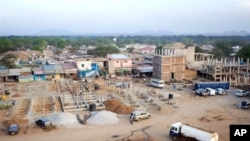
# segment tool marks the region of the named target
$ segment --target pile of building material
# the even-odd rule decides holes
[[[112,112],[103,110],[104,111],[99,111],[91,112],[91,116],[87,119],[87,123],[92,124],[100,124],[98,125],[113,124],[119,122],[119,119],[117,118],[117,114]]]
[[[118,114],[130,114],[133,110],[133,108],[122,103],[122,102],[112,99],[105,101],[104,104],[106,108],[106,110],[111,111]]]
[[[53,124],[61,126],[71,126],[69,127],[75,126],[79,126],[81,125],[78,120],[76,115],[71,113],[63,112],[65,113],[53,113],[47,116],[47,117]]]

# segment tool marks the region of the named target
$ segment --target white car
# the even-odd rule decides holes
[[[226,93],[225,89],[221,88],[216,88],[216,94],[219,95],[225,95]]]
[[[244,96],[248,96],[250,93],[249,91],[243,90],[237,90],[235,94],[235,95],[240,97]]]
[[[130,114],[130,119],[133,118],[133,120],[138,121],[142,120],[143,119],[149,119],[151,116],[151,114],[147,112],[141,111],[135,111]]]

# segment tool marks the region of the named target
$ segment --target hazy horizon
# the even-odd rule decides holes
[[[89,34],[93,33],[98,34],[122,34],[120,33],[130,34],[144,32],[178,34],[193,34],[216,33],[223,33],[229,31],[234,31],[238,32],[243,31],[250,33],[250,0],[135,0],[137,1],[129,0],[1,0],[0,9],[0,20],[1,24],[0,29],[0,36],[13,35],[33,35],[53,30],[76,34]]]

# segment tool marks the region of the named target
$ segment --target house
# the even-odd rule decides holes
[[[6,82],[8,79],[9,69],[5,68],[1,69],[0,70],[0,82]]]
[[[94,76],[99,75],[99,68],[97,64],[95,63],[91,63],[93,62],[88,59],[86,60],[77,59],[79,60],[76,60],[76,64],[78,71],[78,76],[81,78],[85,78]]]
[[[46,60],[47,59],[54,58],[54,52],[52,50],[48,49],[44,49],[43,52],[43,54]]]
[[[108,54],[107,57],[109,59],[108,64],[108,72],[111,74],[119,73],[123,73],[125,71],[131,73],[132,65],[132,59],[127,56],[123,54]]]
[[[65,73],[64,72],[62,64],[55,64],[54,66],[55,74],[54,78],[57,79],[64,78]]]
[[[204,51],[211,52],[214,48],[214,46],[207,44],[206,45],[202,45],[200,48]]]
[[[144,47],[138,50],[140,50],[140,53],[145,54],[153,54],[155,52],[155,48],[150,46],[145,46],[147,47]]]
[[[45,79],[47,80],[51,80],[54,79],[55,75],[55,72],[54,65],[43,65],[43,70],[45,75]]]
[[[42,68],[33,68],[33,72],[34,80],[45,80],[45,76],[44,72]]]
[[[69,62],[71,63],[63,63],[62,65],[65,75],[66,78],[74,78],[72,79],[77,78],[78,74],[78,72],[76,64],[73,62]]]
[[[34,81],[34,76],[32,75],[32,71],[31,67],[22,67],[20,71],[20,76],[18,77],[18,81],[21,82],[30,82]]]
[[[21,69],[9,69],[8,77],[7,81],[11,81],[18,82],[18,78],[20,75],[20,73]]]

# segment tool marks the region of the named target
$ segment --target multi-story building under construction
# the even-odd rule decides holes
[[[195,70],[188,69],[186,68],[186,64],[191,61],[194,61],[195,47],[193,46],[186,47],[185,45],[179,43],[175,43],[170,46],[165,47],[161,49],[156,50],[154,57],[153,66],[154,64],[153,73],[153,77],[167,81],[173,79],[178,80],[187,79],[191,79],[196,78],[197,74],[197,71]]]

